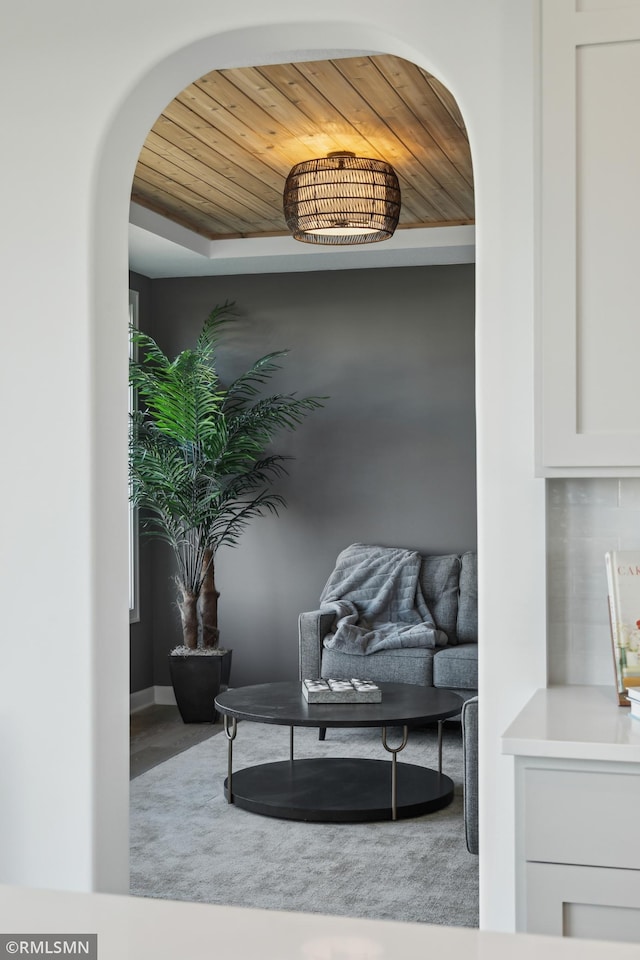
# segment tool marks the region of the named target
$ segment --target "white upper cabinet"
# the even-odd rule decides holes
[[[540,282],[537,315],[537,473],[543,476],[640,475],[640,0],[541,0]]]

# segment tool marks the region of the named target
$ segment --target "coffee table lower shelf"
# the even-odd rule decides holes
[[[255,813],[279,818],[312,822],[363,822],[392,819],[391,796],[391,761],[358,758],[324,758],[291,760],[262,764],[235,771],[232,778],[233,802],[239,807]],[[448,805],[453,800],[454,784],[450,778],[435,770],[411,764],[397,763],[397,818],[409,818],[433,812]],[[225,795],[228,801],[228,779],[224,780]]]

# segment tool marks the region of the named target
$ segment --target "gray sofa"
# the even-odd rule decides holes
[[[422,556],[419,577],[423,595],[437,627],[447,635],[447,646],[434,648],[419,647],[382,650],[365,656],[323,647],[323,640],[332,630],[334,614],[319,610],[302,613],[299,618],[299,661],[301,678],[330,677],[355,677],[382,682],[405,682],[452,690],[467,700],[478,693],[478,676],[477,555],[473,551],[459,555]]]
[[[478,698],[475,697],[465,701],[461,714],[463,742],[463,773],[464,793],[463,797],[465,832],[467,849],[473,854],[479,854],[478,788]]]
[[[334,614],[319,610],[302,613],[299,618],[299,661],[301,678],[330,677],[355,677],[383,682],[405,682],[448,689],[464,698],[461,714],[463,749],[463,781],[465,837],[467,848],[471,854],[478,854],[478,663],[477,556],[473,551],[460,555],[423,556],[420,571],[420,582],[424,598],[437,626],[448,635],[447,646],[435,648],[404,648],[380,651],[365,655],[350,654],[323,646],[323,640],[332,630]]]

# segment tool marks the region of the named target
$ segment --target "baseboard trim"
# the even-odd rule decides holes
[[[172,685],[156,685],[130,694],[130,712],[131,714],[155,704],[160,705],[176,705],[176,701]]]
[[[149,687],[130,694],[130,713],[134,713],[151,705],[154,703],[154,687]]]
[[[155,704],[164,705],[169,705],[176,706],[176,700],[173,688],[171,685],[156,685],[154,688],[154,700]]]

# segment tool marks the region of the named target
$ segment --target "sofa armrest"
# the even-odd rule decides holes
[[[300,679],[312,679],[321,677],[322,642],[325,635],[329,633],[335,617],[333,612],[314,611],[301,613],[299,617],[299,667]]]
[[[464,791],[464,812],[465,832],[467,849],[473,854],[478,854],[479,850],[478,829],[478,697],[474,697],[464,702],[461,714],[463,741]]]

